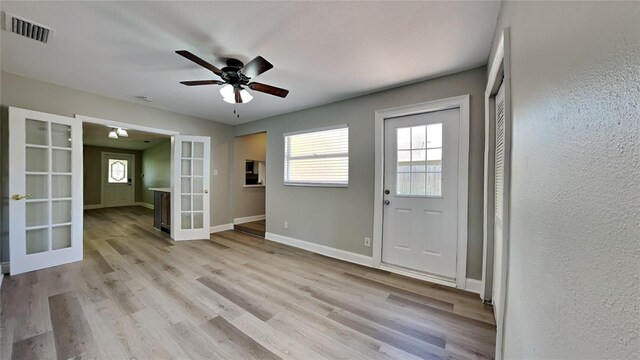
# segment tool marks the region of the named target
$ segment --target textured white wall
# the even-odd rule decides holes
[[[614,3],[589,3],[503,2],[492,51],[503,28],[511,27],[512,99],[513,131],[510,253],[506,310],[504,358],[511,359],[637,359],[640,355],[640,258],[640,2]]]

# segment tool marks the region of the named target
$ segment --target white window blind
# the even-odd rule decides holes
[[[346,124],[337,128],[313,130],[302,133],[285,134],[285,149],[284,180],[285,185],[328,186],[348,186],[349,150],[349,129]]]

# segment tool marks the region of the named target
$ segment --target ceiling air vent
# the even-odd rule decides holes
[[[55,30],[36,23],[30,20],[19,17],[9,13],[4,12],[3,15],[4,30],[12,32],[22,36],[36,40],[43,43],[47,43],[52,36]]]

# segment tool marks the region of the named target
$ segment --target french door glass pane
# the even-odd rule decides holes
[[[191,229],[191,213],[187,212],[181,214],[181,228],[184,229]]]
[[[48,172],[49,168],[48,163],[49,163],[48,152],[49,150],[46,148],[42,148],[26,147],[26,172]]]
[[[52,223],[54,224],[67,223],[71,222],[71,200],[61,200],[59,201],[52,201]]]
[[[196,158],[200,158],[200,159],[204,158],[204,144],[200,142],[194,142],[193,145],[193,157]]]
[[[31,199],[48,199],[48,175],[26,175],[26,193],[29,194]]]
[[[181,159],[181,175],[188,176],[192,175],[191,174],[191,160],[187,159],[183,159],[182,161]]]
[[[67,173],[71,173],[71,151],[65,150],[52,149],[52,164],[53,172]]]
[[[196,229],[201,229],[203,226],[203,213],[201,212],[197,212],[193,214],[193,228]]]
[[[189,195],[182,195],[181,198],[181,211],[191,211],[191,196]]]
[[[71,247],[71,225],[66,225],[62,226],[52,227],[52,249],[55,250],[67,248]]]
[[[44,252],[49,250],[49,228],[44,228],[40,229],[26,230],[26,255]]]
[[[182,144],[181,149],[182,147],[181,156],[183,158],[191,158],[192,156],[191,150],[192,150],[191,142],[187,141],[183,141]]]
[[[203,192],[203,178],[201,177],[194,177],[193,180],[193,193],[196,194],[202,194]]]
[[[191,193],[191,178],[189,177],[182,177],[181,180],[181,192],[184,193]]]
[[[51,126],[51,131],[52,145],[58,147],[71,148],[71,127],[67,125],[61,124],[57,124],[53,123]]]
[[[35,120],[31,119],[27,119],[25,124],[26,128],[26,144],[33,145],[48,145],[48,123],[44,121]]]
[[[25,207],[26,213],[26,226],[29,227],[48,225],[49,221],[49,206],[48,201],[39,201],[35,202],[27,202]]]
[[[52,198],[70,198],[71,196],[72,185],[71,181],[72,179],[71,175],[52,175]]]

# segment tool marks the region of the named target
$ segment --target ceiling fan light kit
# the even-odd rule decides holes
[[[289,94],[288,90],[261,83],[252,82],[250,80],[274,67],[264,57],[258,56],[245,65],[239,59],[229,58],[226,61],[226,66],[220,69],[191,53],[185,50],[178,50],[176,53],[197,64],[209,70],[221,78],[223,80],[206,80],[182,81],[181,83],[188,86],[211,85],[226,85],[219,90],[224,101],[233,104],[247,103],[254,98],[244,87],[256,91],[284,98]]]
[[[119,128],[112,128],[108,135],[109,138],[113,139],[117,139],[120,137],[128,137],[128,132],[125,130],[127,129]]]

